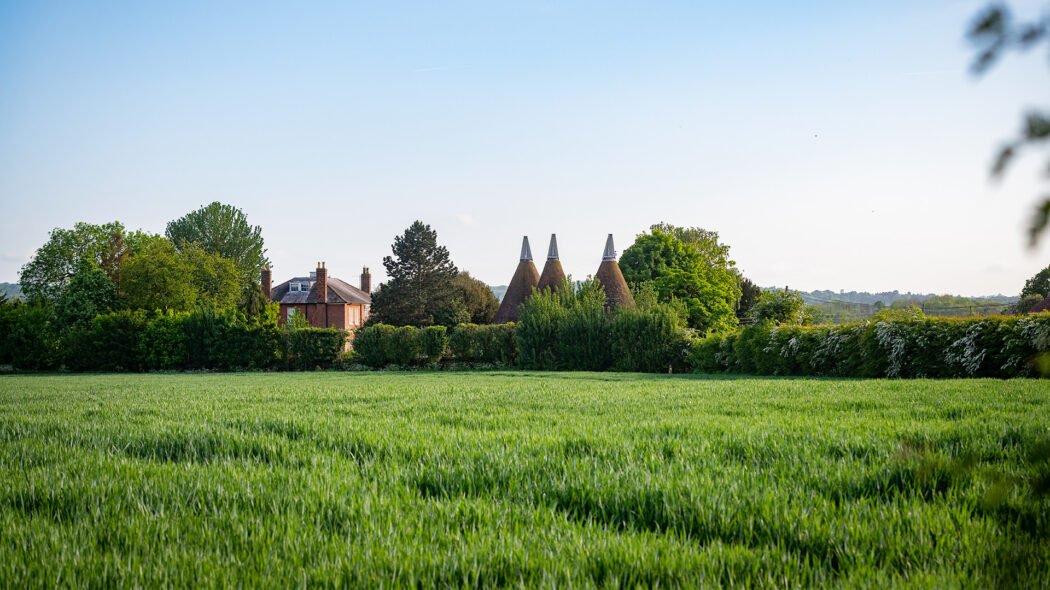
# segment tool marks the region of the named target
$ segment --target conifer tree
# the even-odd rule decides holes
[[[393,256],[384,257],[383,261],[389,280],[372,294],[372,316],[375,321],[399,326],[406,325],[423,326],[434,325],[456,296],[457,291],[452,282],[458,273],[457,267],[451,262],[447,248],[438,245],[436,232],[428,225],[417,220],[400,236],[396,236],[392,246]]]

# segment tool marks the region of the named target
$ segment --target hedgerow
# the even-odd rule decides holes
[[[775,326],[764,324],[749,327],[731,334],[710,336],[693,345],[688,362],[694,371],[783,375],[910,378],[999,377],[1033,376],[1039,373],[1038,363],[1050,353],[1050,313],[1023,317],[986,317],[977,319],[925,318],[882,319],[860,323],[831,326]]]

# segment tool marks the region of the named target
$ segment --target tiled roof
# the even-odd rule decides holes
[[[310,277],[295,277],[274,287],[271,294],[271,300],[283,304],[329,303],[334,304],[371,304],[371,295],[337,278],[329,277],[327,281],[328,286],[326,298],[322,301],[317,292],[315,279]],[[308,291],[291,291],[289,286],[293,283],[314,284]]]

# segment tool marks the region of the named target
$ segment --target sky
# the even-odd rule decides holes
[[[609,232],[621,251],[652,224],[662,222],[717,231],[744,274],[760,285],[809,289],[974,294],[1018,294],[1025,280],[1050,262],[1050,238],[1034,251],[1026,247],[1024,230],[1037,197],[1045,192],[1045,153],[1028,153],[998,182],[988,176],[997,147],[1018,133],[1024,110],[1047,105],[1050,70],[1045,51],[1010,56],[981,78],[967,69],[975,53],[963,33],[984,2],[946,0],[861,2],[583,2],[549,1],[347,2],[0,2],[0,281],[13,282],[52,228],[120,220],[126,227],[163,233],[166,223],[215,200],[241,207],[252,224],[261,225],[276,282],[303,275],[324,260],[331,275],[355,283],[363,265],[381,282],[393,239],[417,219],[432,226],[458,266],[492,285],[508,283],[526,234],[541,265],[551,233],[557,233],[563,267],[577,279],[595,273]],[[1043,2],[1011,2],[1021,16],[1039,15]]]

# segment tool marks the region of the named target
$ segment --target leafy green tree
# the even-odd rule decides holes
[[[1031,295],[1035,295],[1044,298],[1050,293],[1050,265],[1038,272],[1026,281],[1019,297],[1022,299]]]
[[[198,247],[209,253],[216,254],[232,260],[236,267],[240,283],[245,288],[250,285],[258,285],[262,268],[268,263],[260,226],[251,226],[245,215],[239,208],[218,202],[214,202],[167,224],[165,235],[171,240],[180,251],[193,246]]]
[[[620,258],[620,266],[626,280],[636,289],[648,282],[656,289],[661,302],[680,301],[685,305],[689,326],[703,332],[715,332],[727,330],[737,325],[735,310],[741,295],[741,289],[735,269],[735,262],[729,258],[729,247],[719,242],[717,233],[697,228],[684,228],[663,224],[651,226],[651,232],[640,234]]]
[[[80,222],[71,229],[59,228],[52,230],[47,241],[21,269],[20,285],[28,300],[32,301],[43,300],[54,302],[61,296],[63,290],[77,273],[86,265],[99,268],[114,282],[118,281],[120,270],[129,254],[139,241],[137,233],[130,237],[121,223],[114,222],[98,225]]]
[[[764,291],[751,309],[750,317],[755,324],[776,324],[801,325],[811,323],[812,318],[802,297],[797,291],[784,290]]]
[[[454,299],[462,303],[462,307],[466,312],[466,319],[459,323],[487,324],[491,322],[499,307],[499,301],[485,282],[473,277],[466,271],[462,271],[452,279],[452,286],[457,292]]]
[[[384,323],[397,326],[412,325],[419,327],[436,324],[458,293],[452,282],[459,272],[451,261],[446,247],[437,245],[437,233],[421,221],[415,221],[401,236],[397,236],[392,246],[393,256],[384,257],[383,263],[389,277],[388,281],[372,294],[372,323]]]
[[[124,305],[129,309],[188,311],[193,308],[197,301],[197,290],[194,284],[193,277],[195,270],[187,259],[179,254],[170,241],[159,236],[140,252],[129,258],[121,274],[120,291],[122,292]]]
[[[1015,304],[1012,307],[1008,312],[1019,315],[1023,315],[1031,312],[1034,307],[1043,301],[1044,297],[1035,294],[1031,294],[1023,297]]]
[[[83,268],[73,276],[54,305],[54,317],[56,325],[61,329],[76,328],[91,322],[96,315],[107,313],[115,308],[117,297],[116,285],[102,269],[85,264]]]
[[[220,255],[208,252],[198,247],[190,246],[177,253],[192,269],[191,280],[196,293],[196,303],[221,310],[235,308],[241,299],[242,290],[236,266],[233,261]],[[262,289],[253,289],[260,292]]]

